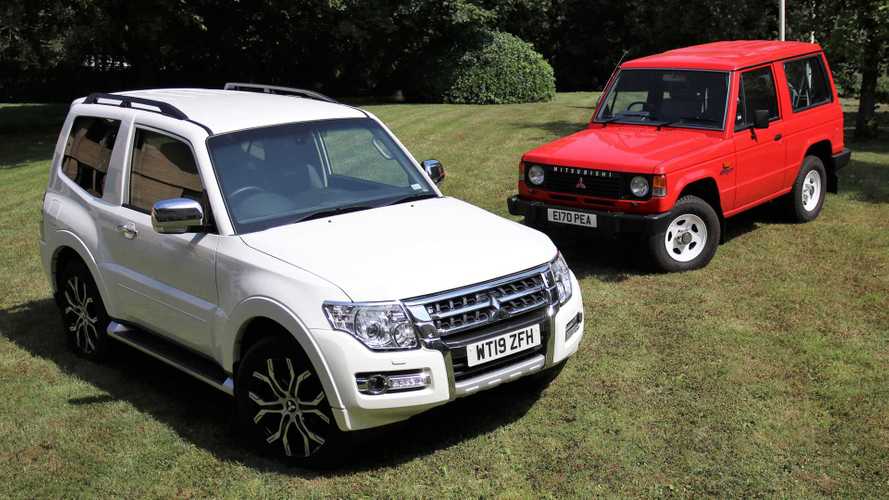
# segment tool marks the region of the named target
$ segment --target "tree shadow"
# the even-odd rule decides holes
[[[101,364],[86,361],[70,352],[67,348],[55,303],[49,298],[16,306],[0,311],[0,335],[35,357],[51,362],[68,375],[87,381],[103,393],[72,398],[67,403],[79,406],[101,405],[117,401],[126,401],[139,411],[168,426],[182,438],[210,452],[219,459],[243,464],[261,471],[300,475],[307,478],[341,475],[395,465],[445,449],[477,436],[488,433],[525,415],[541,396],[544,387],[531,381],[521,381],[496,388],[437,407],[406,421],[381,428],[351,433],[350,453],[343,468],[324,470],[301,469],[274,458],[262,456],[249,447],[238,431],[233,399],[195,379],[124,344],[115,343],[112,358]]]
[[[40,161],[47,161],[51,159],[58,135],[68,109],[67,105],[55,104],[7,104],[0,107],[0,169],[14,168]]]

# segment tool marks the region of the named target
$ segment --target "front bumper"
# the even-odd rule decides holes
[[[548,224],[547,209],[555,209],[592,214],[596,215],[597,227],[588,229],[604,235],[612,235],[628,233],[634,233],[649,234],[657,231],[669,216],[669,212],[656,214],[633,214],[618,212],[597,211],[552,205],[538,201],[525,199],[515,195],[507,199],[508,212],[513,215],[524,216],[526,221],[531,224]],[[557,224],[561,227],[566,227],[565,225]]]
[[[331,408],[341,430],[359,430],[397,422],[458,398],[498,386],[560,363],[576,352],[584,333],[581,290],[572,273],[572,298],[559,307],[548,306],[542,327],[547,330],[544,349],[537,355],[504,365],[470,378],[455,381],[451,351],[424,347],[412,351],[372,352],[345,333],[331,330],[312,330],[319,348],[327,360],[329,372],[342,406]],[[356,373],[403,372],[421,371],[429,376],[430,384],[423,389],[374,395],[361,393],[356,383]],[[571,335],[566,337],[570,325]]]

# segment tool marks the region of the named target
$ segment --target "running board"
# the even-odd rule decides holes
[[[134,328],[112,321],[107,328],[108,335],[113,338],[184,372],[230,395],[234,395],[234,384],[232,378],[225,373],[219,366],[207,359],[152,333]]]

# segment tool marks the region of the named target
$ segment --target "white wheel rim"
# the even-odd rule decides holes
[[[708,239],[708,231],[703,219],[693,214],[682,214],[674,219],[669,225],[665,234],[664,244],[668,255],[677,262],[688,262],[699,256],[706,246]]]
[[[820,173],[815,170],[809,171],[804,180],[801,191],[801,201],[804,209],[809,212],[813,211],[817,206],[821,197],[821,189],[822,183]]]

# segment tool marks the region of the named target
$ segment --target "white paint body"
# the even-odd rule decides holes
[[[229,375],[236,371],[244,328],[254,318],[267,318],[283,326],[306,352],[321,380],[340,429],[355,430],[398,421],[457,397],[443,353],[429,348],[390,352],[373,352],[347,333],[333,330],[322,310],[323,301],[392,301],[446,291],[495,279],[548,263],[558,252],[546,235],[450,197],[441,197],[302,222],[242,235],[236,234],[227,213],[206,146],[208,131],[198,124],[147,111],[99,104],[84,104],[81,98],[72,105],[57,142],[44,203],[41,248],[43,265],[55,292],[58,257],[62,248],[74,249],[90,269],[111,318],[146,329],[215,362]],[[145,128],[177,137],[190,145],[217,224],[217,234],[157,234],[152,228],[149,215],[127,208],[129,164],[135,129]],[[353,107],[294,97],[219,90],[183,89],[130,92],[125,94],[169,102],[217,134],[261,126],[336,118],[375,117]],[[60,172],[66,141],[75,117],[82,115],[118,119],[122,123],[112,154],[101,200],[89,194]],[[371,396],[357,391],[355,373],[413,369],[428,370],[432,385],[422,390]],[[583,325],[566,341],[565,325],[582,311],[580,290],[572,273],[573,298],[551,310],[555,339],[546,355],[546,367],[558,363],[575,352],[583,335]],[[460,386],[463,392],[491,387],[502,381],[493,376]],[[125,238],[116,226],[131,223],[138,233],[134,239]],[[512,375],[510,379],[543,368],[542,363]],[[379,234],[394,234],[390,241],[381,240]],[[422,171],[414,158],[405,150],[414,165]]]

